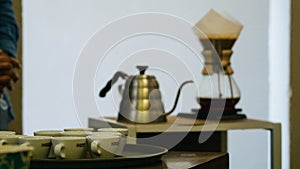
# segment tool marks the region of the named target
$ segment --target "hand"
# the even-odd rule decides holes
[[[19,78],[19,76],[15,70],[15,68],[20,69],[21,67],[21,65],[17,60],[10,56],[2,50],[0,50],[0,94],[2,93],[4,88],[6,87],[10,90],[13,90],[13,83],[17,82]]]

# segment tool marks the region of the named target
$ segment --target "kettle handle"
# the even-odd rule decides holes
[[[178,102],[181,91],[184,86],[189,83],[193,83],[193,81],[191,80],[187,81],[186,81],[182,83],[177,92],[176,99],[175,97],[175,102],[172,108],[169,112],[164,113],[160,116],[167,116],[171,114],[175,109],[177,105],[177,101]]]
[[[111,89],[112,86],[118,79],[120,76],[123,80],[124,79],[128,78],[128,75],[126,73],[119,71],[117,72],[116,72],[111,80],[107,82],[106,86],[99,92],[99,97],[105,97],[107,92]]]

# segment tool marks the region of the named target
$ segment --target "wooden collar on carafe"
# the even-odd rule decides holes
[[[230,49],[225,49],[227,50],[222,50],[219,55],[216,51],[215,53],[211,50],[206,50],[202,51],[202,55],[204,56],[205,60],[205,65],[202,71],[202,74],[205,75],[210,75],[214,73],[216,73],[225,72],[223,73],[227,75],[231,75],[233,74],[233,70],[231,66],[230,59],[230,58],[233,53],[234,52]],[[218,54],[219,56],[217,57]],[[221,65],[220,63],[221,60]]]

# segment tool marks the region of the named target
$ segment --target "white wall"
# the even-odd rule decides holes
[[[290,150],[289,152],[290,144],[289,114],[290,104],[290,98],[289,94],[290,86],[290,14],[291,16],[290,7],[290,1],[273,0],[270,4],[270,16],[269,39],[269,73],[270,71],[269,79],[270,87],[269,104],[269,108],[270,112],[269,115],[269,119],[272,121],[280,122],[282,126],[282,164],[283,168],[290,168]]]
[[[234,47],[234,54],[232,58],[232,66],[235,72],[234,76],[241,89],[242,96],[239,106],[249,118],[268,120],[269,114],[269,79],[268,45],[269,1],[254,0],[250,1],[229,0],[225,1],[212,0],[192,1],[171,0],[165,1],[159,1],[133,0],[129,1],[117,0],[23,0],[24,52],[23,58],[24,78],[24,114],[23,121],[25,134],[30,134],[39,129],[60,129],[68,127],[79,126],[81,121],[86,126],[86,119],[78,118],[74,107],[72,90],[73,84],[73,78],[76,62],[85,44],[94,33],[105,25],[121,17],[144,12],[160,12],[180,17],[193,24],[197,22],[209,9],[213,8],[220,12],[226,11],[244,25],[244,29]],[[263,131],[253,131],[249,132],[235,131],[229,133],[230,168],[257,169],[264,169],[269,167],[269,154],[267,132]],[[177,61],[175,58],[171,65],[165,60],[159,60],[166,63],[165,71],[174,72],[173,78],[163,73],[158,76],[167,110],[171,107],[177,87],[176,82],[180,83],[188,77],[181,72],[176,75]],[[195,100],[196,95],[194,87],[187,87],[182,97],[181,104],[177,110],[187,111],[198,106]],[[97,100],[98,105],[106,116],[117,116],[118,100],[111,102],[113,94],[109,94],[106,99]],[[97,91],[103,86],[116,70],[113,66],[121,63],[115,59],[110,61],[112,66],[106,65],[108,69],[101,71],[101,75],[95,79],[95,86],[93,90]],[[155,41],[155,37],[144,37],[128,42],[126,46],[114,52],[117,54],[123,54],[125,48],[133,53],[136,51],[135,45],[143,46]],[[166,50],[166,44],[171,41],[166,40],[152,46]],[[131,74],[136,73],[135,69],[128,65],[123,65],[122,69]],[[170,51],[181,57],[185,49],[179,47]],[[196,63],[188,66],[198,69],[200,75],[202,65]],[[86,112],[88,116],[97,116],[100,112]],[[196,43],[195,39],[191,39],[191,43]],[[147,43],[142,43],[149,38]],[[152,70],[153,75],[157,72]],[[182,70],[187,72],[186,68]]]

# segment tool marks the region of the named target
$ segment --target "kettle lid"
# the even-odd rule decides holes
[[[136,66],[140,73],[140,75],[144,75],[146,70],[148,67],[149,66],[143,65],[139,65],[137,66]]]
[[[139,70],[139,75],[130,76],[129,78],[130,80],[126,81],[130,84],[127,84],[131,87],[138,88],[159,88],[159,85],[155,77],[156,76],[145,74],[146,69],[147,71],[148,66],[143,65],[139,65],[135,67]]]
[[[135,67],[139,70],[139,74],[138,75],[134,75],[133,78],[134,79],[138,79],[136,80],[143,79],[151,80],[155,79],[155,76],[146,74],[145,73],[148,68],[148,66],[144,65],[139,65]]]

